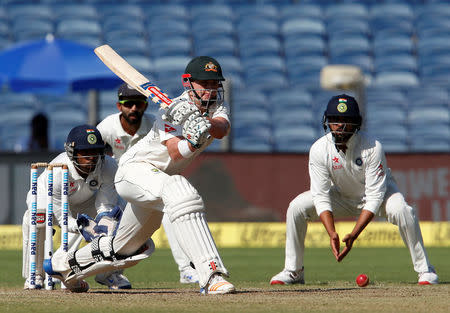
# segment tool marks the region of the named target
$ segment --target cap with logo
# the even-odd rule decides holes
[[[361,118],[358,104],[355,98],[345,94],[341,94],[333,97],[329,101],[324,115],[327,117],[333,116],[336,117],[350,117]]]
[[[74,150],[99,149],[105,149],[105,144],[98,129],[94,126],[90,125],[81,125],[73,128],[69,133],[66,141],[66,145]]]
[[[119,99],[120,100],[124,98],[141,98],[145,99],[147,98],[135,89],[127,84],[128,83],[124,83],[119,87],[118,91],[118,95]]]
[[[186,67],[185,74],[190,74],[192,80],[215,80],[224,81],[225,79],[222,74],[222,70],[220,65],[217,60],[211,57],[207,56],[198,56],[191,60]]]

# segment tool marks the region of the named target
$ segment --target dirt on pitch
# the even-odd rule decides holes
[[[59,290],[53,291],[30,291],[14,289],[0,289],[0,306],[3,312],[46,312],[50,310],[56,312],[128,312],[217,312],[336,312],[421,312],[447,312],[450,305],[450,284],[443,284],[432,286],[377,284],[361,288],[342,283],[337,283],[332,285],[322,286],[286,286],[266,288],[239,288],[235,294],[218,296],[202,295],[195,288],[171,289],[135,289],[127,291],[109,291],[105,289],[91,289],[88,293],[76,294]]]

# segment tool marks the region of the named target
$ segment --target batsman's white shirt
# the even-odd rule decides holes
[[[330,189],[333,187],[346,202],[365,209],[377,214],[382,203],[386,192],[388,182],[392,179],[390,171],[387,167],[384,153],[381,144],[377,141],[368,136],[363,132],[356,132],[347,143],[347,148],[346,153],[337,150],[330,133],[317,140],[311,147],[309,157],[309,171],[311,182],[311,191],[315,208],[318,215],[326,210],[333,211],[330,196]]]
[[[109,156],[105,156],[104,162],[99,162],[95,171],[89,174],[86,180],[79,175],[65,151],[53,159],[50,163],[63,163],[68,165],[69,173],[69,193],[68,197],[70,214],[69,215],[69,231],[76,232],[76,219],[77,213],[82,213],[87,214],[93,218],[100,212],[111,210],[118,202],[119,198],[114,185],[114,178],[117,168],[117,162]],[[61,203],[62,183],[61,168],[56,166],[53,170],[53,209],[55,221],[61,225],[62,220]],[[47,175],[45,171],[38,177],[38,209],[45,210],[47,199]],[[31,190],[27,195],[27,206],[31,209]]]
[[[213,141],[212,137],[200,148],[196,150],[191,157],[175,161],[171,159],[167,148],[163,143],[172,138],[178,136],[182,136],[182,125],[173,125],[163,120],[162,115],[166,111],[161,109],[157,113],[153,127],[145,137],[132,147],[122,156],[119,163],[119,167],[130,162],[146,162],[151,164],[160,170],[170,175],[177,174],[187,167],[197,155],[204,151],[209,144]],[[221,117],[226,119],[229,123],[228,111],[225,106],[221,105],[220,106],[212,107],[209,112],[209,117],[214,118]],[[183,94],[173,101],[181,100],[187,101],[187,94]]]
[[[96,126],[100,132],[105,143],[109,144],[112,148],[113,156],[118,162],[123,154],[132,146],[140,140],[146,136],[153,126],[154,120],[154,116],[152,115],[144,114],[141,121],[141,124],[135,135],[131,136],[130,134],[126,133],[121,124],[120,119],[120,115],[123,113],[117,113],[108,116]]]

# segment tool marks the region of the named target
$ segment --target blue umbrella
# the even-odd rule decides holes
[[[93,47],[79,43],[61,39],[55,39],[52,35],[48,35],[46,39],[23,42],[3,50],[0,54],[0,82],[2,77],[8,85],[10,90],[17,92],[25,92],[55,94],[62,94],[72,91],[111,89],[116,88],[122,81],[100,61],[93,51]]]

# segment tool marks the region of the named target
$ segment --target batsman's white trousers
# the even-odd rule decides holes
[[[394,181],[391,180],[388,184],[385,199],[380,208],[379,215],[386,218],[388,222],[398,226],[401,237],[408,248],[410,252],[415,271],[419,273],[428,271],[429,263],[427,254],[424,245],[418,219],[413,208],[407,204],[403,196],[399,191]],[[290,204],[287,212],[286,221],[286,233],[285,266],[285,270],[296,271],[303,267],[304,245],[308,222],[319,219],[312,200],[312,196],[310,191],[306,191],[295,198]],[[334,217],[340,217],[359,216],[364,205],[361,204],[355,207],[353,203],[344,198],[332,187],[330,193]]]
[[[120,196],[129,203],[126,205],[129,206],[124,212],[117,232],[114,241],[114,248],[115,252],[125,255],[131,255],[143,244],[147,241],[160,226],[162,220],[164,229],[172,251],[173,256],[180,270],[186,267],[190,267],[190,260],[180,247],[172,229],[172,224],[167,217],[163,217],[163,213],[164,205],[161,199],[161,191],[166,179],[170,176],[148,163],[141,163],[135,162],[119,167],[115,179],[116,189]]]

